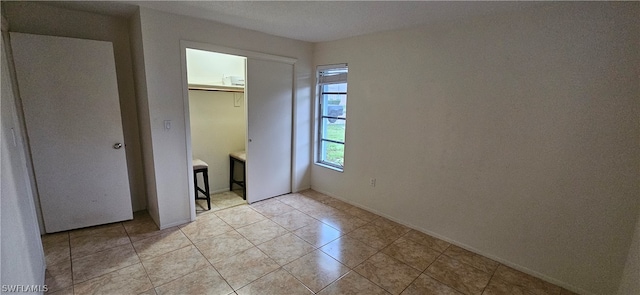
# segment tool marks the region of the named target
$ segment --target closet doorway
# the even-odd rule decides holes
[[[208,164],[212,211],[220,208],[214,208],[216,192],[229,193],[230,176],[244,182],[244,188],[233,185],[232,190],[237,195],[244,195],[243,203],[252,203],[292,192],[292,165],[294,90],[294,65],[297,59],[189,41],[181,41],[183,67],[184,103],[185,108],[187,153],[185,158],[191,166],[193,159],[200,159]],[[234,136],[244,136],[244,147],[238,142],[228,145],[220,142],[232,139],[211,140],[221,127],[212,126],[201,122],[214,121],[221,118],[210,118],[215,111],[207,111],[194,100],[208,96],[203,92],[211,92],[233,96],[231,103],[222,101],[228,111],[222,118],[229,118],[229,113],[234,114],[234,121],[240,117],[239,112],[243,112],[244,131],[234,132]],[[206,55],[216,54],[244,62],[244,76],[230,68],[217,70],[215,65],[206,67],[205,62],[194,65],[188,62],[187,52]],[[205,212],[206,201],[198,200],[198,204],[194,201],[197,187],[194,183],[195,178],[200,185],[201,175],[189,170],[189,190],[192,220],[196,219],[196,209],[200,212]],[[242,151],[243,147],[245,152],[244,165],[236,163],[234,174],[230,173],[230,154]],[[202,68],[209,73],[209,80],[197,82],[193,77],[189,78],[189,68]],[[218,155],[217,159],[207,161],[204,155],[212,149],[217,149],[221,146],[227,146]],[[196,136],[200,137],[218,147],[196,147],[200,141]],[[198,119],[196,114],[205,115]]]
[[[197,192],[199,198],[195,205],[196,213],[207,212],[210,203],[211,210],[218,210],[246,203],[243,186],[245,176],[242,162],[234,159],[234,172],[233,177],[236,183],[230,181],[231,174],[230,169],[230,155],[245,154],[247,124],[245,96],[246,57],[195,49],[186,48],[187,75],[189,107],[189,118],[191,130],[191,149],[193,161],[201,161],[207,165],[207,180],[204,173],[194,173],[194,199]],[[211,197],[209,203],[206,199],[206,186]]]

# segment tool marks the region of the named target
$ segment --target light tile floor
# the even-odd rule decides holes
[[[42,236],[47,262],[46,282],[52,294],[323,294],[519,294],[525,295],[574,294],[557,286],[505,266],[492,260],[404,226],[354,206],[308,189],[300,194],[290,194],[249,205],[232,192],[215,196],[211,211],[198,209],[197,221],[160,231],[145,212],[133,214],[135,220]]]

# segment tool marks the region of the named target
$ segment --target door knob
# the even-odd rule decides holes
[[[122,147],[122,143],[117,143],[113,145],[113,148],[116,149],[120,149]]]

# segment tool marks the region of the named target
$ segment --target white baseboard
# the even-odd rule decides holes
[[[230,191],[229,188],[224,188],[216,190],[210,192],[210,194],[215,194],[225,192]]]
[[[517,264],[484,252],[463,243],[454,240],[442,235],[408,223],[371,208],[358,204],[335,195],[335,194],[311,187],[311,189],[359,208],[376,214],[386,218],[410,228],[437,238],[472,252],[486,257],[507,266],[561,287],[573,292],[586,295],[596,295],[596,294],[547,276],[538,272]]]
[[[178,221],[172,223],[160,226],[159,225],[160,230],[161,230],[173,227],[184,224],[191,222],[191,220],[189,219],[186,219]]]

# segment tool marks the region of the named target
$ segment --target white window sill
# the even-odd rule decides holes
[[[315,162],[316,165],[329,169],[342,173],[343,173],[343,169],[338,168],[333,166],[327,165],[320,162]]]

